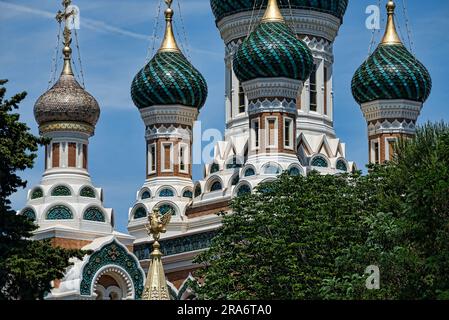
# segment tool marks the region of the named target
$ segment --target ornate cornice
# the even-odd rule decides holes
[[[303,84],[302,81],[285,78],[260,78],[252,80],[242,83],[244,90],[248,97],[248,100],[253,101],[265,99],[284,98],[288,100],[294,100],[296,101],[298,94],[302,88]]]
[[[379,100],[371,102],[365,103],[361,105],[361,109],[368,123],[380,119],[403,119],[416,121],[420,114],[422,107],[422,103],[413,101],[405,100]]]
[[[146,131],[146,140],[153,140],[161,138],[179,138],[183,140],[191,140],[192,134],[192,130],[188,127],[184,128],[181,126],[176,126],[172,125],[168,126],[162,125],[157,126],[156,125],[148,127]]]
[[[402,121],[396,120],[389,120],[385,119],[382,121],[378,121],[374,123],[370,123],[368,126],[368,135],[371,136],[382,134],[403,134],[414,135],[416,132],[416,126],[414,121],[400,120]]]
[[[290,10],[282,9],[282,13],[286,20],[288,25],[298,34],[311,35],[327,39],[332,42],[333,42],[337,35],[341,24],[340,19],[329,14],[314,11],[295,9]],[[217,23],[217,26],[226,45],[227,44],[234,40],[247,37],[251,27],[252,30],[257,22],[261,20],[263,12],[259,15],[255,14],[253,17],[251,11],[247,11],[225,17]]]
[[[276,112],[289,113],[295,116],[297,115],[297,109],[295,100],[287,100],[285,99],[281,101],[276,98],[274,99],[270,99],[251,101],[248,107],[248,111],[249,115],[253,115],[265,112]]]
[[[142,118],[146,126],[150,126],[164,124],[177,124],[189,126],[192,126],[198,115],[198,110],[195,108],[179,105],[164,105],[162,106],[153,106],[146,108],[140,110]]]
[[[94,133],[94,129],[95,130],[94,126],[90,125],[86,123],[78,122],[48,122],[50,123],[45,123],[40,126],[39,128],[40,134],[43,134],[51,132],[64,131],[72,131],[84,133],[89,134],[91,137]]]

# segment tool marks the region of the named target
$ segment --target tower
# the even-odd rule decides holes
[[[388,19],[384,36],[377,48],[359,68],[354,75],[352,82],[352,92],[355,99],[360,105],[368,126],[369,158],[370,163],[382,163],[393,158],[395,144],[399,138],[410,137],[414,136],[416,123],[424,103],[430,95],[432,84],[430,75],[424,65],[420,62],[406,49],[397,33],[395,25],[395,3],[390,0],[387,4]]]
[[[62,73],[52,88],[39,97],[34,108],[34,114],[42,136],[49,139],[50,143],[45,148],[45,168],[40,185],[35,187],[29,191],[27,204],[21,213],[33,218],[39,227],[35,234],[35,239],[52,238],[55,244],[65,247],[81,248],[95,239],[112,233],[114,224],[114,210],[103,207],[103,190],[93,186],[88,169],[88,159],[89,139],[94,135],[95,127],[100,115],[100,108],[95,98],[82,87],[75,77],[72,68],[71,31],[68,26],[68,20],[74,12],[68,12],[71,1],[63,1],[65,12],[59,12],[58,19],[60,23],[65,22],[63,46],[63,57],[64,61]],[[128,241],[130,237],[124,236]]]
[[[241,83],[248,100],[248,111],[250,132],[247,164],[252,165],[257,172],[277,175],[286,170],[295,170],[300,173],[299,162],[296,152],[296,125],[297,115],[296,100],[303,87],[303,83],[309,78],[313,68],[313,59],[311,51],[303,41],[298,39],[295,34],[287,25],[278,7],[276,0],[269,0],[267,8],[261,22],[240,46],[233,58],[234,72]]]
[[[88,169],[88,153],[89,139],[93,136],[100,114],[98,102],[77,81],[72,68],[71,30],[69,26],[69,20],[76,12],[76,7],[71,5],[71,0],[63,0],[64,11],[57,14],[58,23],[65,23],[63,46],[64,63],[62,73],[52,88],[39,97],[34,108],[35,118],[39,126],[40,134],[51,142],[45,147],[45,168],[40,185],[36,186],[29,191],[26,207],[18,213],[34,220],[38,227],[33,236],[33,240],[51,239],[53,245],[69,249],[82,249],[92,254],[86,254],[82,259],[72,258],[73,265],[68,268],[62,279],[54,279],[53,288],[46,298],[51,300],[60,299],[106,300],[139,299],[143,291],[144,272],[135,256],[130,252],[134,237],[114,231],[114,213],[112,209],[103,207],[103,190],[93,185]]]
[[[161,46],[154,57],[137,74],[132,82],[131,91],[132,99],[139,110],[146,127],[145,137],[147,148],[147,154],[146,181],[138,193],[136,203],[130,211],[128,228],[129,232],[137,237],[136,243],[147,241],[147,233],[145,226],[148,214],[157,207],[163,215],[169,211],[173,212],[172,222],[168,234],[176,230],[181,230],[185,219],[185,211],[193,196],[192,167],[192,128],[200,109],[204,106],[208,92],[206,83],[204,78],[186,58],[179,48],[173,33],[172,23],[174,12],[171,8],[171,1],[166,1],[169,7],[165,10],[166,30]]]
[[[287,23],[290,27],[311,49],[314,59],[314,67],[310,76],[304,83],[304,88],[297,98],[297,129],[307,134],[319,135],[324,134],[331,139],[336,137],[333,122],[334,113],[333,70],[334,59],[333,44],[343,21],[343,17],[348,4],[348,0],[310,1],[297,0],[280,0],[278,4]],[[211,6],[216,18],[216,23],[225,44],[225,81],[226,139],[232,139],[237,140],[248,133],[248,97],[244,92],[243,87],[233,71],[233,57],[241,43],[251,32],[260,20],[267,5],[267,0],[211,0]]]

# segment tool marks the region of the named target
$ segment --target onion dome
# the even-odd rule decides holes
[[[340,19],[342,19],[346,11],[348,4],[348,0],[280,0],[280,7],[288,9],[290,8],[295,9],[312,10],[330,14]],[[246,11],[252,11],[255,5],[255,0],[211,0],[211,6],[217,22],[218,21],[227,16]],[[258,10],[260,6],[260,1],[257,1],[256,10]]]
[[[100,108],[97,102],[93,96],[83,89],[74,76],[71,65],[71,56],[72,50],[70,47],[71,41],[70,34],[70,30],[66,27],[64,32],[65,40],[63,52],[64,56],[64,67],[59,79],[52,88],[39,97],[34,107],[34,112],[35,118],[39,126],[52,122],[77,122],[85,123],[94,127],[97,123],[100,115]]]
[[[134,104],[140,109],[156,105],[180,105],[187,106],[199,109],[203,107],[206,101],[208,90],[206,82],[204,78],[201,74],[186,58],[180,50],[177,44],[173,33],[172,24],[173,11],[170,7],[171,1],[169,7],[165,12],[166,22],[166,27],[165,36],[161,47],[149,63],[141,70],[136,75],[132,83],[131,90],[131,94]]]
[[[359,68],[356,72],[352,80],[352,92],[356,101],[360,104],[378,100],[410,100],[424,103],[430,95],[432,85],[432,81],[429,73],[425,66],[414,57],[406,48],[401,41],[396,31],[394,20],[395,3],[390,0],[387,5],[388,17],[386,32],[380,44],[374,52]]]
[[[307,80],[311,73],[313,68],[313,57],[311,52],[307,45],[297,37],[294,33],[286,24],[279,10],[276,0],[270,0],[264,16],[261,22],[245,41],[242,43],[234,57],[233,64],[234,70],[239,80],[244,82],[258,78],[278,78],[283,77],[303,81]]]

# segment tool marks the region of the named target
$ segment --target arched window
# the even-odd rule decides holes
[[[84,220],[100,222],[105,222],[105,217],[103,213],[100,209],[95,207],[91,207],[84,212],[83,218]]]
[[[212,192],[222,190],[222,185],[220,181],[215,181],[211,186],[210,191]]]
[[[151,198],[151,194],[150,191],[146,191],[142,193],[141,198],[143,200]]]
[[[171,189],[165,188],[166,189],[162,189],[159,194],[160,197],[174,197],[174,193]]]
[[[195,188],[195,194],[194,192],[195,198],[200,196],[202,192],[201,187],[202,186],[198,184]]]
[[[176,210],[171,205],[167,204],[164,204],[159,207],[159,211],[161,215],[164,215],[169,212],[172,212],[173,217],[175,214],[176,216]]]
[[[299,176],[301,173],[299,168],[297,167],[291,167],[288,172],[290,176]]]
[[[95,191],[90,187],[83,187],[80,192],[80,196],[85,197],[92,198],[96,198]]]
[[[193,194],[192,191],[188,190],[186,190],[185,192],[184,190],[183,196],[184,198],[188,198],[192,199],[193,198]]]
[[[251,189],[248,185],[244,184],[245,185],[240,186],[237,193],[237,196],[240,196],[251,193]]]
[[[348,171],[346,163],[342,160],[341,159],[337,161],[336,167],[338,170],[347,172]]]
[[[241,168],[242,166],[243,165],[239,162],[237,157],[235,156],[230,160],[228,161],[226,165],[226,169],[230,169]]]
[[[47,214],[47,220],[68,220],[73,219],[73,215],[70,209],[65,206],[61,205],[59,205],[50,209]]]
[[[33,209],[29,208],[25,209],[22,213],[22,215],[33,221],[37,220],[36,219],[36,215]]]
[[[140,207],[136,209],[134,213],[134,219],[146,218],[145,217],[147,216],[147,212],[145,208],[141,207]]]
[[[51,195],[54,196],[71,196],[71,192],[69,188],[65,186],[56,186],[52,191]]]
[[[264,174],[274,175],[275,174],[281,174],[281,172],[282,172],[280,167],[276,165],[272,164],[269,164],[264,167]]]
[[[314,158],[311,164],[311,166],[316,167],[327,168],[328,166],[327,160],[320,156]]]
[[[219,165],[217,163],[213,163],[210,170],[210,174],[211,174],[215,173],[219,171]]]
[[[34,199],[42,198],[43,196],[43,190],[41,188],[38,188],[34,189],[31,195],[31,199],[33,200]]]
[[[255,174],[255,172],[253,168],[249,168],[245,171],[244,175],[245,177],[254,176]]]
[[[239,175],[237,175],[233,178],[232,182],[232,186],[234,186],[238,184],[240,180],[240,179]]]

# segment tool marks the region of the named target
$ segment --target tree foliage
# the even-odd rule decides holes
[[[195,275],[202,279],[201,285],[194,284],[199,298],[208,299],[449,299],[449,127],[443,124],[433,125],[429,124],[418,130],[416,139],[399,141],[396,159],[384,165],[370,166],[368,175],[323,176],[313,172],[306,177],[291,177],[285,174],[275,181],[260,185],[255,193],[232,200],[233,214],[223,216],[223,225],[209,250],[198,256],[196,262],[204,266]],[[365,269],[372,264],[380,268],[380,290],[367,290]]]
[[[84,252],[77,250],[67,250],[60,248],[52,247],[50,241],[33,241],[29,240],[37,226],[27,218],[17,214],[11,207],[10,196],[20,188],[25,188],[27,183],[16,173],[33,167],[39,145],[46,143],[47,141],[31,134],[26,124],[22,123],[18,114],[13,112],[26,97],[25,92],[16,95],[9,99],[5,99],[6,90],[5,85],[7,80],[0,80],[0,300],[9,299],[42,299],[51,288],[51,281],[62,277],[64,270],[70,265],[69,261],[70,257],[82,257]]]

